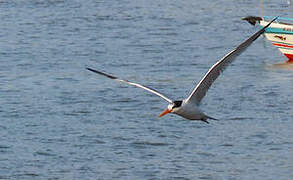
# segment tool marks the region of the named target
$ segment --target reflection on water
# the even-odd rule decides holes
[[[280,69],[293,70],[293,63],[291,62],[279,62],[281,63],[277,63],[270,65],[268,65],[269,68],[276,69]]]

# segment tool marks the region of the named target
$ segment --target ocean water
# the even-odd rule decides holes
[[[0,101],[0,179],[122,179],[156,179],[257,180],[286,180],[293,179],[293,94],[293,70],[288,66],[273,66],[286,61],[285,57],[262,36],[234,62],[213,85],[201,105],[202,110],[207,114],[218,119],[208,124],[196,121],[189,121],[175,115],[157,116],[169,105],[164,100],[139,89],[115,82],[87,71],[84,67],[92,67],[154,88],[175,99],[185,98],[192,90],[211,65],[259,29],[241,20],[242,17],[260,14],[259,3],[245,0],[220,1],[188,0],[184,1],[166,0],[149,1],[109,0],[0,0]],[[285,1],[272,0],[265,3],[265,15],[292,17],[292,7]]]

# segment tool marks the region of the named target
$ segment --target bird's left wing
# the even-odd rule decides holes
[[[170,103],[174,102],[173,101],[161,93],[153,89],[137,83],[131,82],[130,81],[121,79],[112,75],[107,74],[103,72],[98,71],[90,68],[85,68],[88,70],[98,74],[102,75],[111,79],[116,80],[121,82],[126,83],[133,86],[141,88],[158,96],[162,98]]]
[[[265,29],[274,21],[279,17],[275,17],[272,21],[241,44],[235,49],[230,52],[226,55],[223,58],[213,65],[201,80],[192,92],[187,99],[187,101],[192,102],[197,104],[201,104],[200,103],[202,99],[206,94],[208,90],[212,84],[218,77],[227,67],[230,64],[234,61],[236,57],[246,50],[246,48],[252,44],[252,42],[256,40],[260,35],[264,33]]]

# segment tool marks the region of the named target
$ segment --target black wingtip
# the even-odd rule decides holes
[[[272,22],[278,19],[280,16],[276,16],[272,21]]]
[[[92,72],[105,76],[111,79],[117,79],[117,77],[110,75],[100,71],[98,71],[94,69],[87,67],[86,68],[86,69]]]
[[[277,16],[272,20],[270,22],[266,27],[267,27],[272,23],[280,17],[278,16]]]
[[[95,72],[95,70],[91,68],[87,67],[85,68],[90,71]]]
[[[93,69],[86,67],[87,70],[92,71],[93,71]]]
[[[100,72],[94,69],[87,67],[85,68],[88,70],[96,73],[100,73]]]
[[[257,35],[253,37],[255,41],[261,34],[263,34],[264,33],[266,28],[267,28],[280,16],[275,17],[273,20],[272,20],[265,26],[259,31],[254,35]]]

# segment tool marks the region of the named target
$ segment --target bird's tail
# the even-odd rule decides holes
[[[209,119],[214,120],[218,120],[218,119],[205,115],[203,116],[206,116],[202,119],[200,119],[204,122],[209,123],[207,120]]]
[[[205,119],[203,121],[207,123],[210,123],[206,120],[210,119],[216,121],[217,121],[219,120],[210,116],[205,115]]]
[[[217,120],[218,122],[218,119],[208,116],[207,117],[207,118],[213,120]]]

